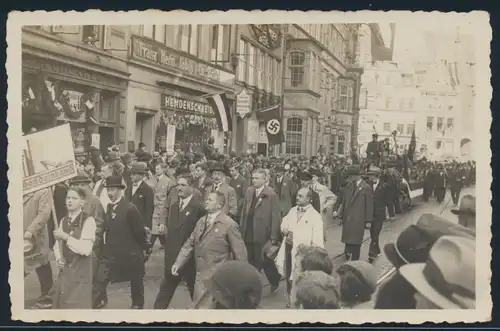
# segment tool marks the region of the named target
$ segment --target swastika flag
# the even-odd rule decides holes
[[[280,113],[280,104],[274,106],[268,107],[257,111],[257,114],[259,121],[263,121],[265,125],[268,141],[270,146],[280,144],[285,141]]]

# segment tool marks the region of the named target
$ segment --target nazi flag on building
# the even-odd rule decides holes
[[[259,121],[263,121],[265,125],[268,141],[270,146],[280,144],[284,142],[285,140],[283,131],[283,127],[281,119],[280,110],[280,105],[274,105],[257,111],[257,114]]]

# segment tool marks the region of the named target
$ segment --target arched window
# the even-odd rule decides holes
[[[297,155],[302,155],[302,151],[301,149],[302,145],[303,119],[293,117],[287,119],[286,143],[286,154]]]
[[[308,63],[307,62],[307,57],[305,52],[301,51],[292,51],[289,55],[290,82],[291,86],[295,87],[303,85],[306,83],[306,72]]]

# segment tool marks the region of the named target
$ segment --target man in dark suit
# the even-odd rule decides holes
[[[281,277],[272,258],[280,247],[281,235],[280,224],[281,226],[281,211],[278,197],[272,188],[265,185],[266,181],[266,172],[262,169],[256,169],[252,175],[252,183],[254,184],[247,189],[242,209],[240,224],[241,233],[248,253],[248,262],[253,265],[259,270],[264,269],[265,272],[271,286],[271,292],[273,292],[278,288]]]
[[[448,183],[448,175],[443,165],[444,164],[438,164],[438,169],[435,175],[434,183],[435,191],[436,198],[438,203],[442,203],[444,199],[446,194],[446,190]]]
[[[379,236],[383,226],[383,224],[386,219],[386,202],[387,196],[385,183],[380,180],[381,172],[379,168],[372,167],[367,174],[370,180],[367,184],[371,185],[373,192],[373,218],[370,227],[370,234],[371,240],[369,248],[369,262],[372,263],[374,259],[380,256]]]
[[[135,205],[123,198],[123,191],[125,187],[120,176],[111,176],[106,179],[105,185],[110,201],[107,208],[104,233],[103,248],[94,282],[92,291],[93,309],[103,308],[107,303],[106,289],[109,282],[121,282],[130,281],[132,302],[131,309],[143,309],[144,303],[144,289],[143,278],[145,274],[144,260],[145,252],[148,248],[147,243],[145,225],[141,214]]]
[[[192,259],[186,263],[178,275],[172,275],[171,269],[182,247],[191,234],[197,222],[205,213],[203,202],[196,194],[194,196],[193,179],[188,169],[184,168],[178,168],[175,175],[177,183],[178,202],[170,206],[167,221],[167,228],[165,254],[165,263],[164,276],[154,304],[154,309],[167,309],[177,287],[181,280],[185,281],[187,285],[192,299],[194,294],[194,286],[196,275],[195,271],[194,260]]]
[[[229,185],[235,190],[237,198],[237,202],[238,210],[237,215],[234,215],[233,220],[239,223],[240,216],[242,208],[244,198],[246,191],[248,187],[248,180],[241,175],[238,170],[238,165],[233,163],[228,166],[228,168],[231,178],[229,181]]]
[[[367,149],[366,151],[368,162],[367,166],[370,167],[370,165],[374,165],[378,167],[380,165],[380,161],[383,151],[382,145],[378,141],[378,135],[379,134],[376,133],[372,134],[372,141],[367,144]]]
[[[140,212],[146,226],[150,229],[152,228],[152,220],[154,209],[154,192],[153,188],[144,181],[145,177],[148,171],[146,163],[142,162],[135,162],[131,164],[130,173],[132,182],[131,193],[131,201],[137,208]]]
[[[212,184],[212,180],[207,174],[208,167],[206,163],[199,163],[201,164],[197,164],[195,170],[196,180],[193,184],[194,188],[198,189],[202,195],[202,197],[206,197],[206,189]]]
[[[292,178],[286,174],[283,166],[277,165],[275,168],[276,176],[272,182],[272,186],[274,189],[280,200],[280,205],[282,216],[285,216],[296,203],[295,202],[296,195],[298,190]]]
[[[366,223],[371,223],[373,216],[373,195],[372,190],[368,184],[360,177],[360,168],[356,165],[352,165],[346,168],[346,174],[350,177],[343,196],[339,213],[343,223],[342,228],[342,241],[345,245],[345,256],[347,260],[359,260],[361,247],[364,235]]]

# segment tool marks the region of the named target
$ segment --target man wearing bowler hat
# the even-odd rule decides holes
[[[129,281],[131,287],[132,309],[143,309],[144,303],[144,289],[143,278],[145,274],[144,258],[145,252],[148,248],[144,220],[136,206],[123,197],[123,191],[125,187],[120,176],[111,176],[106,179],[105,185],[110,201],[107,207],[104,233],[103,248],[93,286],[92,297],[94,309],[103,308],[107,303],[106,289],[109,282],[115,283]]]
[[[349,181],[345,189],[340,208],[339,214],[343,222],[342,231],[342,241],[345,245],[345,256],[347,260],[358,260],[360,257],[360,250],[364,235],[366,223],[371,223],[373,218],[373,193],[370,187],[360,176],[360,168],[356,165],[352,165],[346,168],[346,173],[349,177]]]
[[[152,228],[152,219],[154,208],[154,192],[152,187],[148,185],[145,181],[145,177],[148,172],[148,168],[145,162],[133,162],[131,165],[130,172],[132,185],[131,186],[131,201],[137,208],[141,214],[143,219],[146,226],[150,229]]]

